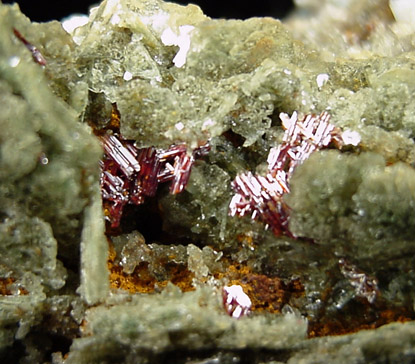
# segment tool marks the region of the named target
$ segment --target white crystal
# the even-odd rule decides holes
[[[123,76],[123,79],[126,81],[130,81],[133,77],[132,73],[128,71],[126,71]]]
[[[175,66],[179,68],[183,66],[186,62],[187,54],[190,48],[191,38],[190,34],[194,27],[190,25],[183,25],[179,27],[179,33],[178,35],[170,28],[165,29],[161,35],[161,39],[164,44],[168,46],[174,45],[179,47],[179,51],[173,59]]]
[[[361,137],[359,133],[355,131],[347,130],[342,133],[342,138],[345,145],[351,145],[356,146],[360,143],[361,139]]]
[[[184,126],[185,125],[181,122],[179,122],[175,124],[176,129],[180,131],[183,130]]]
[[[20,62],[20,57],[16,56],[13,56],[9,58],[8,62],[11,67],[13,67],[13,68],[18,66]]]
[[[326,83],[329,79],[329,75],[325,73],[321,73],[323,74],[319,74],[316,78],[316,80],[318,88],[320,88],[326,84]]]
[[[231,313],[233,318],[238,318],[249,311],[252,305],[252,303],[248,295],[245,293],[240,285],[234,285],[230,286],[226,286],[223,288],[227,295],[226,299],[226,303],[231,310],[236,303],[236,306]]]
[[[389,6],[397,22],[412,23],[412,25],[415,21],[415,4],[414,0],[390,0],[389,2]]]
[[[72,35],[75,29],[84,25],[88,23],[88,19],[89,19],[87,15],[80,14],[77,14],[67,17],[62,20],[62,26],[64,30],[68,33]]]
[[[145,25],[150,26],[155,30],[161,33],[164,29],[165,31],[170,15],[164,11],[160,11],[152,15],[144,15],[140,16],[140,19]]]

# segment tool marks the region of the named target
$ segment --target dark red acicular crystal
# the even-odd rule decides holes
[[[370,304],[373,304],[379,294],[378,281],[376,278],[368,275],[349,262],[344,258],[340,258],[339,263],[340,271],[349,282],[355,290],[356,296],[366,299]]]
[[[285,132],[282,144],[270,150],[268,158],[268,170],[266,176],[255,175],[249,172],[238,175],[232,183],[235,194],[230,202],[229,211],[230,216],[243,216],[250,213],[252,219],[257,219],[266,224],[266,228],[270,228],[277,236],[284,234],[294,237],[288,228],[289,218],[289,208],[283,200],[283,196],[290,191],[290,179],[296,167],[303,162],[315,151],[326,147],[333,142],[339,149],[345,144],[357,145],[360,141],[360,136],[354,132],[341,133],[340,129],[329,123],[330,116],[326,111],[318,115],[307,115],[300,121],[295,111],[291,117],[281,112],[280,116]]]
[[[26,47],[32,54],[33,59],[34,61],[42,66],[44,66],[47,64],[46,60],[38,49],[24,38],[22,34],[15,28],[13,28],[13,31],[15,35]]]
[[[208,143],[194,150],[190,155],[185,144],[173,145],[168,150],[159,150],[153,147],[139,149],[134,146],[134,142],[127,140],[115,135],[104,135],[101,139],[105,154],[101,164],[101,176],[100,180],[102,197],[104,201],[105,218],[110,222],[112,228],[117,228],[120,223],[124,208],[127,204],[138,205],[142,204],[146,197],[155,196],[159,183],[171,182],[170,193],[175,194],[182,192],[189,180],[191,169],[195,160],[207,154],[210,149]]]

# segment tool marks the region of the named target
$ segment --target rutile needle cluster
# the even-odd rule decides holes
[[[104,210],[106,219],[110,222],[112,228],[117,228],[120,223],[124,208],[127,204],[138,205],[143,204],[145,197],[155,196],[159,183],[170,182],[170,194],[176,194],[182,192],[189,180],[191,169],[195,160],[207,154],[210,149],[208,143],[189,153],[185,144],[173,145],[166,150],[151,147],[147,148],[136,148],[132,142],[115,135],[104,135],[101,139],[105,154],[100,163],[101,167],[101,176],[100,180],[102,197],[104,201]]]
[[[268,168],[265,176],[257,175],[247,171],[237,176],[232,183],[235,194],[230,203],[229,210],[230,216],[251,214],[251,218],[260,220],[278,236],[284,234],[293,237],[293,235],[289,230],[289,208],[282,197],[290,191],[290,179],[296,167],[305,161],[313,152],[329,146],[332,142],[338,149],[347,144],[356,145],[361,141],[358,133],[349,131],[344,132],[330,123],[330,116],[327,112],[323,112],[319,115],[310,114],[300,119],[295,111],[290,118],[286,113],[279,114],[285,133],[281,144],[271,149],[268,156]]]

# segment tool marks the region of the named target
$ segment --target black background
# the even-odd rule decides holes
[[[252,1],[240,0],[197,0],[187,1],[179,0],[174,2],[182,4],[194,3],[200,6],[206,15],[216,18],[231,18],[244,19],[255,16],[269,16],[281,18],[288,14],[293,7],[293,0],[256,0]],[[31,20],[41,22],[55,19],[60,20],[64,17],[74,13],[80,13],[87,14],[90,6],[98,3],[100,0],[57,0],[53,1],[47,0],[22,0],[18,1],[8,0],[3,0],[3,3],[10,3],[17,2],[24,14],[28,16]]]

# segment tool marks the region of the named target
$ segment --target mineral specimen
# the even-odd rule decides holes
[[[243,290],[241,286],[237,285],[233,285],[231,286],[227,286],[223,287],[223,303],[225,308],[227,312],[231,317],[238,318],[247,315],[250,311],[252,303],[249,297]]]
[[[32,54],[32,56],[35,62],[43,66],[47,65],[46,64],[46,60],[45,59],[36,47],[27,41],[18,30],[14,28],[13,31],[16,36],[26,47]]]
[[[372,277],[368,277],[364,272],[359,271],[356,267],[352,265],[343,258],[342,257],[339,261],[340,268],[343,275],[350,281],[351,285],[355,288],[357,296],[361,297],[366,298],[369,303],[374,303],[375,299],[379,292],[377,279]]]
[[[415,138],[414,25],[407,2],[398,0],[296,0],[297,10],[287,19],[257,18],[242,20],[209,19],[196,5],[182,6],[157,0],[105,0],[83,18],[83,25],[65,31],[60,22],[32,23],[14,6],[0,4],[0,211],[0,361],[7,363],[237,363],[409,363],[415,361],[415,275],[414,271],[415,193]],[[261,222],[228,216],[229,203],[235,215],[249,214]]]
[[[296,112],[289,118],[287,114],[279,114],[285,131],[282,144],[271,149],[268,158],[268,168],[266,177],[258,176],[249,173],[238,175],[231,185],[236,193],[231,200],[229,208],[231,216],[243,216],[247,213],[252,213],[252,219],[258,218],[266,224],[266,228],[270,227],[273,232],[277,236],[283,233],[294,238],[288,227],[289,219],[289,208],[283,200],[284,195],[290,192],[289,181],[296,167],[304,162],[314,152],[327,146],[332,142],[341,147],[346,144],[358,145],[360,138],[359,134],[355,132],[342,133],[329,123],[330,115],[325,111],[318,116],[309,114],[299,121]]]
[[[170,194],[176,194],[182,192],[188,182],[193,164],[196,158],[200,158],[208,153],[210,146],[206,144],[196,149],[189,156],[186,145],[182,144],[172,146],[166,150],[158,150],[153,147],[137,149],[131,141],[123,140],[114,135],[106,135],[101,138],[105,153],[104,158],[100,163],[101,167],[101,191],[105,206],[105,216],[110,221],[112,229],[118,227],[122,216],[123,209],[126,204],[133,204],[138,205],[143,203],[145,197],[155,196],[159,183],[170,182]]]

